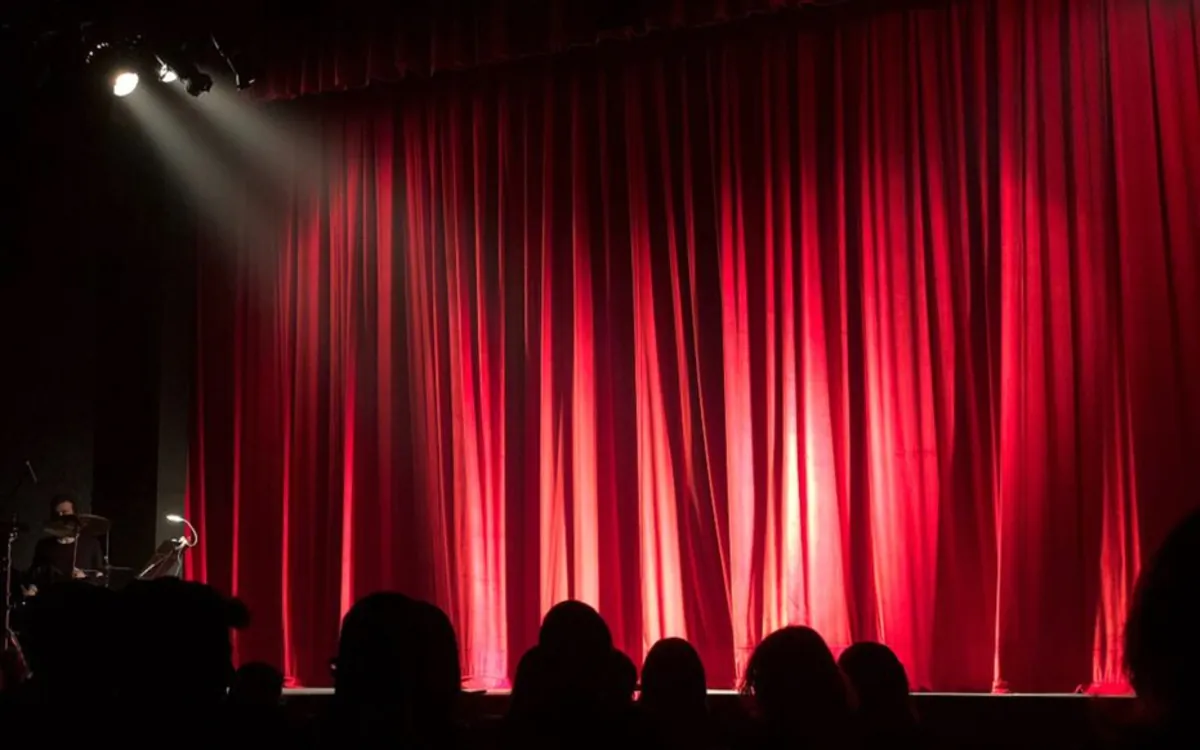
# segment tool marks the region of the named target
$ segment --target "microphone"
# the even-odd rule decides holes
[[[34,483],[38,485],[39,481],[30,461],[27,459],[24,463]]]

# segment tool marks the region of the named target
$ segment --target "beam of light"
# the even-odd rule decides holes
[[[139,82],[139,77],[136,73],[128,71],[124,71],[117,74],[113,81],[113,92],[116,97],[125,97],[132,93],[137,87]]]
[[[224,165],[219,153],[209,147],[203,133],[191,123],[185,124],[179,113],[173,111],[151,89],[143,96],[125,99],[132,114],[148,135],[157,153],[164,161],[196,213],[208,222],[208,230],[232,246],[261,244],[271,235],[266,231],[272,215],[263,208],[266,196],[249,193],[244,182]]]
[[[202,98],[179,96],[234,145],[245,159],[278,184],[319,185],[322,178],[321,159],[322,148],[319,133],[312,132],[299,123],[269,116],[266,109],[220,85],[216,85]]]

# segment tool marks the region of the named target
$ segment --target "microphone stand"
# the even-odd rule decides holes
[[[14,651],[20,669],[27,671],[27,663],[19,640],[15,632],[12,628],[12,579],[13,565],[12,552],[13,544],[18,534],[17,527],[17,517],[14,513],[11,527],[7,534],[4,558],[4,576],[5,580],[3,625],[4,629],[4,640],[2,652]]]
[[[104,568],[103,572],[104,578],[102,585],[106,588],[110,588],[112,567],[111,567],[109,555],[110,549],[110,532],[105,532],[105,538],[103,558]]]
[[[156,552],[149,563],[134,577],[139,580],[143,580],[153,572],[167,570],[167,572],[158,572],[153,578],[164,577],[182,563],[182,551],[188,548],[187,540],[182,538],[170,541],[174,543],[168,552],[160,553]],[[168,562],[170,567],[166,569]]]
[[[5,637],[11,636],[12,582],[12,548],[17,532],[17,516],[14,512],[12,519],[12,524],[7,534],[6,545],[4,557],[4,576],[5,580],[4,597],[4,614],[3,618]],[[5,650],[9,641],[5,640]]]
[[[14,511],[5,541],[3,564],[4,568],[3,617],[3,642],[0,646],[0,655],[6,654],[11,650],[15,653],[18,667],[27,678],[31,674],[19,640],[12,626],[13,596],[12,585],[13,563],[13,545],[19,533],[18,516]],[[23,471],[16,483],[6,494],[9,498],[14,497],[24,484],[25,475]],[[36,484],[38,479],[27,459],[25,466]]]
[[[158,578],[173,575],[181,577],[183,572],[183,558],[184,552],[198,544],[199,534],[193,525],[185,517],[172,515],[167,517],[170,522],[185,525],[186,531],[177,539],[169,539],[161,544],[149,562],[134,578],[144,581],[147,577]]]

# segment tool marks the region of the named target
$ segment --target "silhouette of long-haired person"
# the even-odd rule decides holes
[[[856,699],[855,721],[864,749],[871,750],[889,748],[915,748],[924,746],[918,727],[917,716],[909,691],[909,681],[905,668],[893,651],[882,643],[860,642],[851,646],[840,655],[838,663],[854,691]]]
[[[659,641],[650,649],[643,665],[639,704],[648,732],[657,746],[667,748],[710,748],[719,743],[714,737],[708,714],[706,674],[701,658],[691,644],[681,638],[668,638]]]
[[[1200,747],[1200,615],[1200,510],[1195,510],[1176,526],[1140,574],[1127,620],[1125,635],[1125,661],[1131,682],[1138,696],[1146,726],[1143,734],[1129,741],[1132,746],[1150,748]]]
[[[636,665],[630,657],[622,652],[614,649],[611,653],[610,668],[613,672],[609,686],[612,692],[606,698],[613,710],[620,711],[626,711],[632,708],[635,694],[638,686],[638,675]]]
[[[207,746],[225,740],[230,727],[223,721],[226,695],[234,674],[232,632],[249,624],[249,613],[242,602],[224,596],[208,585],[171,578],[133,582],[120,593],[123,637],[115,645],[122,653],[122,664],[113,677],[120,682],[126,709],[126,726],[130,742],[150,742],[166,733],[180,738],[180,742],[190,746]]]
[[[238,667],[228,693],[228,702],[233,705],[251,708],[274,708],[280,704],[285,677],[272,665],[262,662],[250,662]]]
[[[322,744],[333,746],[432,748],[456,747],[463,741],[456,721],[461,697],[461,669],[456,635],[445,613],[433,605],[391,592],[371,594],[357,602],[344,617],[334,667],[335,692],[332,713],[321,733]]]
[[[507,719],[507,723],[511,725],[532,721],[547,700],[540,692],[546,688],[546,681],[539,673],[541,669],[540,653],[536,645],[523,655],[518,663],[513,680]]]
[[[776,631],[763,640],[754,651],[747,666],[743,682],[743,692],[754,696],[760,716],[751,744],[763,747],[822,748],[843,748],[849,746],[851,702],[848,687],[827,644],[816,631],[804,626],[789,626]]]
[[[277,742],[291,740],[292,728],[288,723],[282,704],[282,693],[285,680],[281,672],[272,665],[262,662],[250,662],[238,667],[227,695],[227,719],[236,727],[242,739],[263,742]]]
[[[632,734],[631,699],[627,667],[614,649],[608,626],[596,611],[583,602],[567,601],[554,606],[543,619],[537,646],[523,657],[518,667],[512,706],[505,726],[504,744],[509,747],[572,747],[582,744],[628,744]]]

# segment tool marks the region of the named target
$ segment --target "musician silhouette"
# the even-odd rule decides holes
[[[32,584],[25,589],[26,595],[35,595],[39,586],[46,586],[57,582],[99,575],[104,569],[103,551],[95,537],[86,533],[85,523],[77,512],[77,504],[74,497],[67,495],[57,495],[50,501],[51,517],[46,529],[51,535],[40,540],[35,547],[31,574]]]

